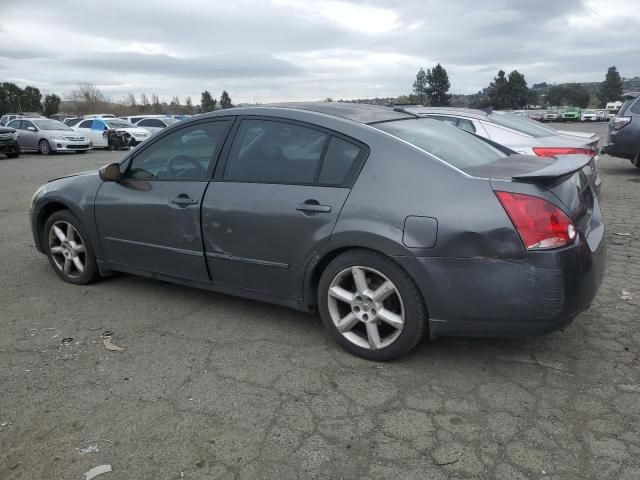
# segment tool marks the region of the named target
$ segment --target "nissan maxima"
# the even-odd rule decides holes
[[[347,351],[374,361],[392,360],[410,351],[426,334],[432,338],[442,335],[516,336],[543,334],[564,327],[590,305],[602,280],[605,260],[604,225],[598,197],[582,170],[589,158],[583,155],[546,157],[518,155],[442,122],[383,107],[329,102],[229,109],[198,116],[168,127],[121,159],[98,170],[52,180],[35,192],[30,210],[35,247],[47,256],[54,271],[64,282],[86,284],[120,271],[292,307],[304,311],[317,311],[330,335]]]

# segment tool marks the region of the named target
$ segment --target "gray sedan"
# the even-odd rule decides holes
[[[305,311],[318,311],[330,335],[347,351],[374,361],[400,358],[426,335],[534,335],[561,328],[589,306],[601,282],[605,264],[605,231],[598,197],[581,170],[589,159],[585,156],[542,157],[513,154],[441,122],[381,107],[330,102],[230,109],[202,115],[168,127],[116,162],[96,171],[61,177],[42,186],[32,197],[31,216],[34,241],[61,279],[72,284],[86,284],[120,271],[283,305]]]
[[[45,155],[58,152],[69,151],[83,153],[92,148],[88,139],[83,135],[73,131],[70,127],[58,121],[44,118],[32,119],[23,118],[11,121],[8,126],[16,129],[19,135],[18,139],[21,150],[36,150]]]

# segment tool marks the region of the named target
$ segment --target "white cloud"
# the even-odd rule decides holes
[[[349,98],[397,95],[410,92],[417,69],[440,62],[448,71],[454,93],[472,93],[488,85],[499,69],[522,71],[529,82],[596,81],[603,78],[608,66],[616,65],[624,77],[640,75],[640,49],[634,41],[640,29],[640,15],[636,0],[536,0],[456,0],[257,0],[156,2],[151,0],[112,0],[107,3],[40,0],[30,0],[28,12],[18,2],[0,2],[0,80],[28,84],[63,95],[80,82],[93,82],[113,97],[154,92],[166,98],[174,95],[199,97],[204,88],[218,95],[225,88],[236,102],[258,101],[315,100],[326,97]]]

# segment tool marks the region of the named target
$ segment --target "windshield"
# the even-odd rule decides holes
[[[459,169],[463,169],[492,163],[499,159],[508,156],[472,134],[446,123],[432,119],[422,118],[420,119],[410,119],[379,123],[371,126],[397,137],[439,158],[449,164]]]
[[[557,135],[557,132],[553,129],[533,120],[504,112],[494,112],[488,115],[488,119],[493,123],[521,132],[534,137],[543,137],[553,135]]]
[[[104,121],[109,127],[110,128],[131,128],[135,126],[124,120],[118,119],[114,119],[116,120],[104,120]]]
[[[66,125],[58,121],[54,120],[46,119],[48,120],[31,120],[39,129],[47,131],[51,130],[72,131],[72,129]]]

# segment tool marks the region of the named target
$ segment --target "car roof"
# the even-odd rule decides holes
[[[488,112],[476,109],[452,107],[434,107],[414,106],[402,107],[400,106],[395,108],[399,110],[417,115],[430,115],[439,114],[454,115],[480,119],[486,118],[488,116]]]
[[[623,98],[636,98],[640,96],[640,92],[634,91],[636,92],[628,92],[623,94]]]
[[[389,107],[375,105],[341,102],[291,102],[289,103],[283,103],[267,104],[262,106],[237,108],[238,113],[249,111],[255,111],[261,109],[288,109],[301,110],[323,114],[343,118],[364,124],[368,124],[396,120],[414,118],[417,116],[407,113],[395,111]]]

